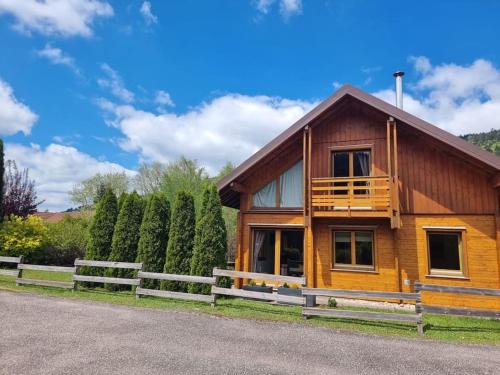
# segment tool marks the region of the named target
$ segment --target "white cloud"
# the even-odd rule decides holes
[[[17,100],[11,87],[8,83],[0,79],[0,135],[12,135],[18,132],[22,132],[26,135],[30,133],[31,129],[38,119],[38,116],[26,105]]]
[[[101,87],[109,89],[112,94],[116,97],[122,100],[123,102],[130,103],[134,101],[134,94],[125,87],[123,80],[119,74],[107,64],[101,64],[101,68],[105,74],[106,74],[107,78],[100,78],[96,81]]]
[[[49,44],[46,44],[44,48],[36,51],[36,54],[41,57],[48,59],[52,63],[58,65],[62,65],[66,66],[72,70],[75,74],[80,75],[80,72],[73,58],[69,55],[65,53],[59,48],[53,47]]]
[[[107,122],[120,130],[125,137],[118,142],[121,148],[130,152],[138,152],[143,159],[164,162],[172,161],[182,155],[196,159],[207,168],[210,173],[214,173],[227,161],[238,163],[248,157],[310,110],[316,103],[265,96],[249,96],[234,94],[229,94],[215,99],[181,115],[170,113],[157,114],[137,109],[130,105],[112,105],[106,101],[100,103],[102,108],[111,112],[113,119]]]
[[[302,4],[302,0],[279,0],[279,11],[284,20],[288,20],[291,16],[298,15],[302,14],[303,7]],[[254,6],[261,15],[267,15],[271,10],[276,0],[258,0],[253,2]]]
[[[410,58],[414,64],[414,68],[419,75],[417,82],[406,86],[411,90],[405,92],[403,99],[405,110],[456,135],[500,129],[500,70],[496,69],[491,62],[480,58],[469,65],[448,64],[434,65],[425,57]],[[394,103],[394,90],[386,89],[374,94],[392,104]]]
[[[92,24],[95,19],[99,17],[109,17],[113,15],[113,9],[110,4],[105,1],[97,0],[0,0],[0,13],[6,13],[11,15],[15,18],[14,29],[28,34],[33,31],[46,35],[55,35],[67,37],[76,36],[90,37],[93,33],[92,28]]]
[[[342,83],[338,82],[340,81],[335,81],[332,83],[332,87],[336,90],[338,90],[341,86],[342,88]]]
[[[286,19],[290,18],[291,16],[298,15],[302,14],[302,0],[280,0],[280,12],[282,16]]]
[[[40,209],[48,209],[52,211],[64,210],[72,206],[68,194],[75,184],[98,173],[117,172],[124,172],[130,175],[136,173],[117,164],[105,161],[100,161],[87,154],[82,152],[75,148],[52,143],[44,149],[35,144],[28,146],[17,144],[7,143],[5,149],[5,157],[16,161],[19,168],[29,168],[30,178],[35,180],[38,199],[46,199]]]
[[[161,107],[165,106],[174,107],[175,105],[169,93],[162,90],[160,90],[156,92],[155,103],[159,105]]]
[[[152,13],[151,7],[151,3],[148,1],[144,1],[140,9],[140,13],[141,13],[147,25],[155,24],[159,21],[158,20],[157,16]]]
[[[259,0],[255,2],[255,6],[258,11],[264,14],[267,14],[275,0]]]

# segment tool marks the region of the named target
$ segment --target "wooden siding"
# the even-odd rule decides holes
[[[492,214],[496,212],[496,192],[490,182],[491,177],[486,171],[459,157],[448,147],[427,138],[400,122],[397,125],[398,149],[398,167],[400,180],[399,193],[401,205],[401,213],[426,214],[458,213],[463,214]],[[329,177],[331,174],[331,151],[333,147],[366,145],[372,147],[372,176],[388,175],[387,160],[387,141],[386,124],[388,117],[376,111],[358,104],[351,104],[335,115],[325,119],[313,128],[312,147],[312,178]]]
[[[496,224],[494,215],[463,215],[459,216],[403,215],[403,227],[398,231],[399,259],[403,288],[404,292],[412,290],[412,286],[405,286],[404,279],[411,280],[412,284],[417,280],[427,284],[438,284],[456,286],[486,288],[500,288],[498,257],[498,253],[496,241]],[[429,277],[426,232],[424,226],[465,227],[465,259],[467,270],[467,279],[459,279],[436,277]],[[493,297],[426,293],[423,300],[423,304],[434,305],[459,306],[486,309],[500,309],[500,302]]]

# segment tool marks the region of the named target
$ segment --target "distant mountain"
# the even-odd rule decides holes
[[[500,130],[496,130],[492,129],[490,132],[486,132],[473,134],[467,134],[459,137],[478,146],[497,155],[500,156]]]

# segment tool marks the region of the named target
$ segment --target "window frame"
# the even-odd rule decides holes
[[[345,178],[368,177],[373,176],[374,168],[374,144],[363,144],[361,145],[335,146],[328,148],[330,149],[329,162],[329,171],[330,177],[335,178]],[[354,168],[353,153],[359,151],[370,151],[370,159],[369,163],[370,169],[370,173],[366,176],[354,176]],[[344,152],[349,154],[349,177],[334,177],[334,167],[333,158],[335,152]]]
[[[302,161],[303,163],[303,158],[301,157],[292,163],[288,165],[282,170],[278,173],[276,177],[266,181],[266,183],[261,185],[250,194],[250,206],[252,210],[264,211],[275,210],[303,210],[305,204],[303,196],[303,205],[295,207],[283,207],[280,205],[281,201],[281,187],[280,180],[282,175],[287,171],[293,167],[298,163]],[[275,206],[268,207],[254,206],[254,195],[270,183],[273,181],[275,181],[276,187],[275,202]],[[304,169],[303,167],[302,184],[302,194],[304,197]]]
[[[354,228],[334,228],[330,230],[331,253],[331,270],[336,271],[342,271],[375,272],[377,264],[376,259],[376,229],[360,228]],[[371,234],[372,238],[372,265],[360,265],[356,264],[356,232],[366,232]],[[351,264],[337,263],[336,262],[335,236],[336,232],[349,232],[351,241]]]
[[[258,230],[265,230],[274,231],[275,235],[274,254],[274,275],[281,275],[281,269],[280,265],[281,261],[281,239],[282,231],[291,231],[302,232],[303,236],[302,261],[303,263],[303,276],[305,276],[306,270],[305,265],[306,237],[304,225],[279,225],[251,224],[249,228],[250,232],[249,250],[248,263],[250,272],[256,272],[253,267],[254,261],[254,255],[255,232]]]
[[[424,228],[426,239],[425,243],[426,245],[427,267],[428,272],[427,276],[432,277],[453,277],[462,278],[467,277],[466,247],[466,230],[463,228]],[[457,235],[459,240],[458,242],[459,270],[443,269],[432,268],[431,263],[430,234],[444,234],[448,235],[453,234]]]

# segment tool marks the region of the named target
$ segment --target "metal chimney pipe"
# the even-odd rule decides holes
[[[403,81],[402,77],[406,74],[402,71],[397,71],[392,75],[395,77],[396,93],[396,107],[403,109]]]

